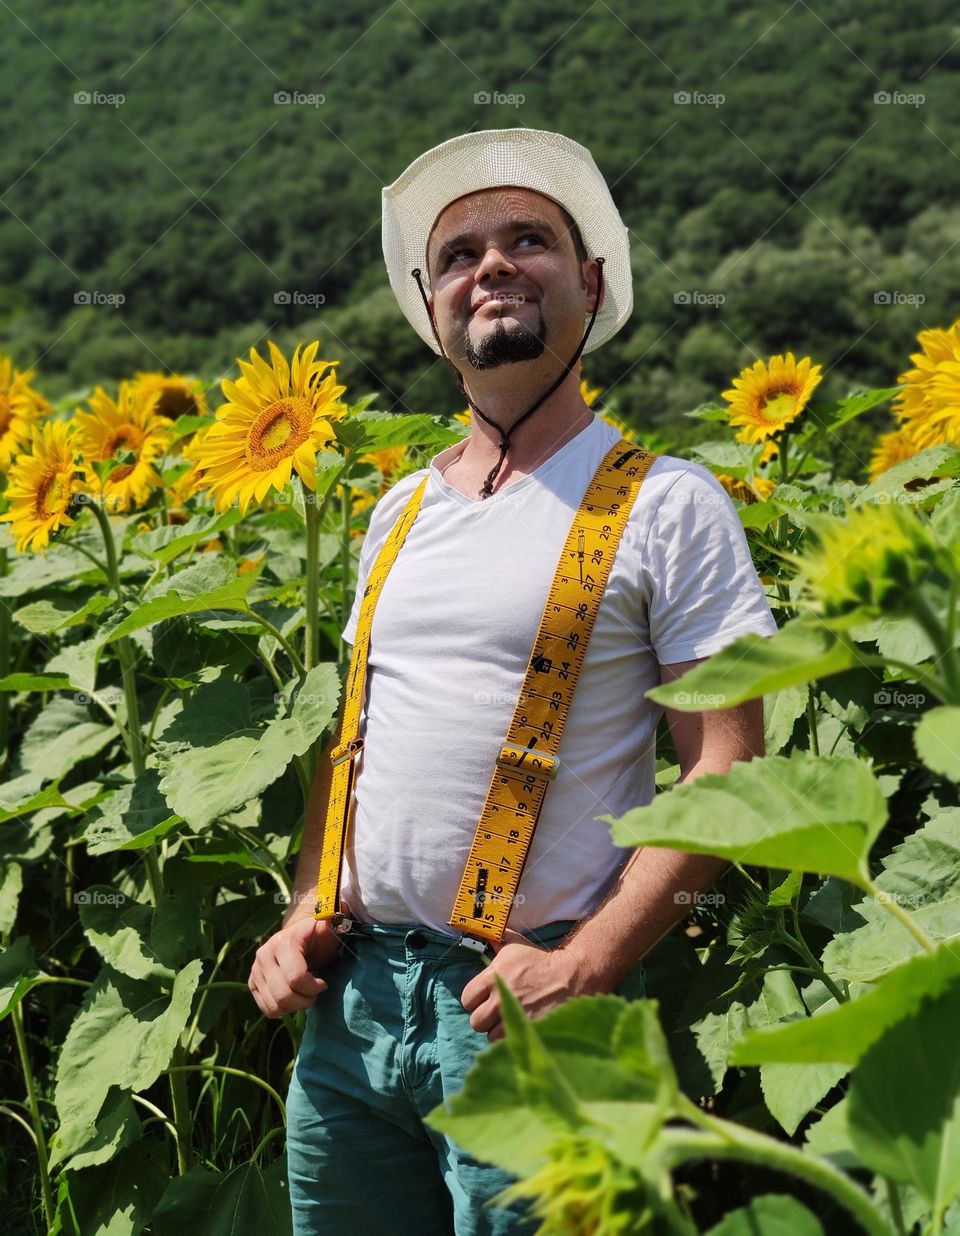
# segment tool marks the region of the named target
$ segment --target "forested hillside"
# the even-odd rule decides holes
[[[251,343],[271,336],[283,345],[318,335],[352,392],[378,390],[385,408],[455,412],[463,405],[444,368],[406,325],[389,291],[380,250],[380,191],[422,150],[467,129],[519,125],[560,130],[591,147],[632,233],[636,309],[625,329],[584,365],[592,383],[614,389],[621,414],[642,425],[670,422],[719,390],[750,359],[789,348],[825,363],[825,393],[841,395],[834,382],[888,385],[904,367],[918,329],[957,317],[960,249],[960,45],[953,7],[944,1],[916,7],[910,30],[897,0],[858,0],[825,6],[685,0],[668,5],[577,4],[514,0],[480,9],[461,0],[355,0],[351,5],[197,2],[28,3],[12,0],[3,13],[0,169],[0,345],[20,366],[39,365],[45,392],[55,397],[140,369],[188,370],[215,381]],[[474,102],[484,92],[510,101]]]

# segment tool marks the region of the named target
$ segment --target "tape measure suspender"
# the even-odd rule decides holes
[[[615,554],[640,487],[657,456],[622,439],[609,449],[589,484],[570,527],[543,612],[510,726],[500,752],[448,924],[463,930],[462,944],[484,951],[488,942],[501,942],[547,790],[559,767],[557,753]],[[364,743],[357,733],[365,697],[367,656],[374,610],[385,580],[420,509],[429,474],[411,496],[372,565],[363,594],[347,681],[341,734],[349,736],[330,754],[333,772],[323,837],[314,917],[350,928],[339,907],[341,868],[353,788],[355,760]]]

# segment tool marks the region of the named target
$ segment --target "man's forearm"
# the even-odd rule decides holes
[[[729,863],[726,859],[659,847],[641,846],[628,858],[611,891],[595,911],[580,922],[563,941],[562,948],[574,965],[583,994],[611,992],[672,927],[686,917],[696,894],[710,888]],[[721,771],[716,767],[695,766],[681,780],[686,784],[704,773]]]
[[[662,848],[640,847],[628,859],[610,895],[591,915],[581,921],[564,940],[562,946],[577,970],[583,994],[611,992],[668,931],[687,915],[695,893],[708,889],[728,864],[725,859]]]

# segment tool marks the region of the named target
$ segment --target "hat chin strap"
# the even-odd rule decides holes
[[[596,301],[588,324],[578,347],[557,378],[529,409],[516,420],[509,430],[505,430],[479,409],[466,392],[463,376],[445,352],[437,332],[421,280],[421,271],[418,267],[411,272],[417,284],[436,340],[442,357],[446,360],[453,371],[462,393],[470,408],[484,421],[500,433],[499,460],[488,474],[479,495],[481,500],[492,494],[495,481],[510,445],[510,438],[520,424],[543,404],[546,400],[562,383],[581,354],[597,316],[603,287],[603,257],[598,257],[598,285]]]

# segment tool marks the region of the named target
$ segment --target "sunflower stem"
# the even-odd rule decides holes
[[[11,632],[11,609],[3,604],[0,608],[0,678],[6,677],[10,670]],[[0,768],[6,761],[9,738],[10,693],[3,690],[0,694]],[[8,575],[8,554],[6,546],[0,548],[0,577]]]
[[[301,675],[305,674],[306,670],[303,662],[296,651],[275,625],[255,610],[249,604],[245,604],[243,611],[246,615],[259,623],[277,642],[287,654],[295,670]]]
[[[911,606],[912,615],[931,640],[937,652],[936,663],[943,662],[943,677],[951,697],[946,702],[960,706],[960,675],[950,633],[950,614],[945,628],[922,589],[918,588],[913,591]],[[954,579],[952,589],[957,585]]]
[[[46,1137],[43,1128],[38,1097],[25,1033],[22,1001],[15,1004],[12,1011],[12,1019],[19,1058],[25,1085],[35,1140],[42,1199],[45,1218],[48,1228],[52,1229],[55,1215],[54,1199],[49,1175]]]

